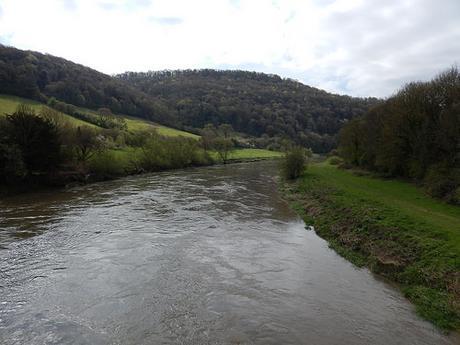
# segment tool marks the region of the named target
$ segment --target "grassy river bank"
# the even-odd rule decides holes
[[[102,108],[97,111],[68,105],[57,110],[43,103],[28,99],[0,94],[0,154],[0,194],[8,194],[52,187],[61,187],[113,179],[129,175],[190,167],[278,158],[284,153],[262,149],[249,148],[231,142],[231,147],[225,148],[225,159],[217,152],[224,149],[214,145],[221,133],[216,130],[211,138],[208,134],[205,146],[200,135],[155,123],[145,119],[135,118],[121,114],[111,114],[110,110]]]
[[[445,330],[460,329],[460,208],[428,197],[418,188],[411,184],[399,181],[381,179],[369,176],[360,176],[332,165],[327,162],[313,164],[299,180],[285,185],[284,189],[287,197],[309,225],[313,225],[317,233],[328,241],[333,249],[359,267],[367,266],[374,272],[400,284],[402,290],[406,297],[413,302],[419,315]]]

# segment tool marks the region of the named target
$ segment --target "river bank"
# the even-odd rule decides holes
[[[158,167],[157,169],[149,170],[139,169],[133,162],[142,150],[140,149],[129,148],[120,150],[110,150],[102,155],[96,155],[89,163],[90,168],[74,169],[67,171],[59,171],[52,175],[34,175],[27,181],[22,181],[18,184],[6,186],[0,184],[0,196],[44,190],[53,189],[68,188],[93,183],[114,180],[128,176],[139,175],[147,173],[178,170],[178,169],[202,167],[223,164],[216,155],[212,152],[208,155],[208,159],[201,160],[199,164],[187,164],[176,167]],[[266,150],[267,149],[235,149],[224,164],[248,163],[269,160],[274,160],[279,159],[283,156],[282,152]]]
[[[317,233],[329,242],[330,246],[338,253],[360,267],[366,266],[372,271],[400,284],[403,294],[414,303],[419,315],[445,330],[459,329],[460,325],[460,208],[440,202],[424,195],[419,189],[407,183],[355,175],[351,172],[339,169],[326,162],[313,164],[297,182],[285,185],[284,192],[297,211],[302,215],[306,223],[314,226]]]

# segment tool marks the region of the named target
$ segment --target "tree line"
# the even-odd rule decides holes
[[[290,79],[285,79],[275,75],[245,71],[201,70],[167,71],[140,73],[129,72],[115,76],[110,76],[64,59],[31,51],[25,51],[0,45],[0,92],[37,100],[76,117],[85,116],[77,108],[82,107],[92,109],[107,108],[113,113],[139,117],[173,127],[199,133],[209,122],[217,127],[222,124],[230,124],[237,132],[259,139],[252,142],[258,147],[278,148],[281,142],[287,138],[301,145],[310,147],[317,152],[326,152],[336,146],[338,132],[344,122],[356,116],[364,114],[377,100],[334,95]]]
[[[456,203],[460,203],[460,73],[457,67],[452,67],[427,82],[413,82],[406,85],[401,90],[381,104],[373,108],[364,116],[349,121],[340,132],[339,151],[347,163],[388,175],[413,179],[423,184],[431,195]]]

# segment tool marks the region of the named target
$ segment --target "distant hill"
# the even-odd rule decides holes
[[[128,72],[113,77],[61,58],[32,51],[26,51],[0,45],[0,93],[9,94],[45,102],[55,99],[79,107],[94,109],[103,107],[110,108],[113,112],[142,118],[172,127],[194,131],[210,123],[216,124],[229,123],[238,132],[257,137],[264,137],[268,142],[275,138],[288,138],[300,144],[311,147],[317,152],[326,152],[335,147],[337,134],[342,125],[353,117],[362,115],[373,105],[377,103],[378,99],[365,99],[331,94],[295,81],[261,73],[240,71],[195,70],[136,73]]]
[[[31,51],[25,51],[0,45],[0,93],[9,94],[45,102],[52,97],[64,102],[80,107],[95,109],[103,107],[108,107],[114,112],[143,118],[170,125],[177,122],[174,118],[174,113],[169,111],[160,101],[154,97],[146,95],[123,82],[115,78],[92,69],[55,56]]]
[[[200,128],[209,123],[217,124],[230,123],[235,130],[255,136],[285,136],[312,148],[316,151],[323,152],[330,150],[335,144],[337,133],[344,123],[353,117],[362,115],[378,100],[357,98],[331,94],[290,79],[284,79],[278,76],[246,71],[222,71],[205,69],[201,70],[168,71],[140,73],[128,72],[116,76],[118,79],[126,82],[133,87],[149,95],[161,98],[171,108],[176,110],[182,125],[194,128]]]

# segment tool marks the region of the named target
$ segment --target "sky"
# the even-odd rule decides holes
[[[199,68],[238,69],[277,74],[335,93],[361,96],[389,97],[408,81],[427,80],[453,65],[460,63],[460,0],[212,0],[0,0],[0,43],[59,56],[109,74],[134,71]]]

